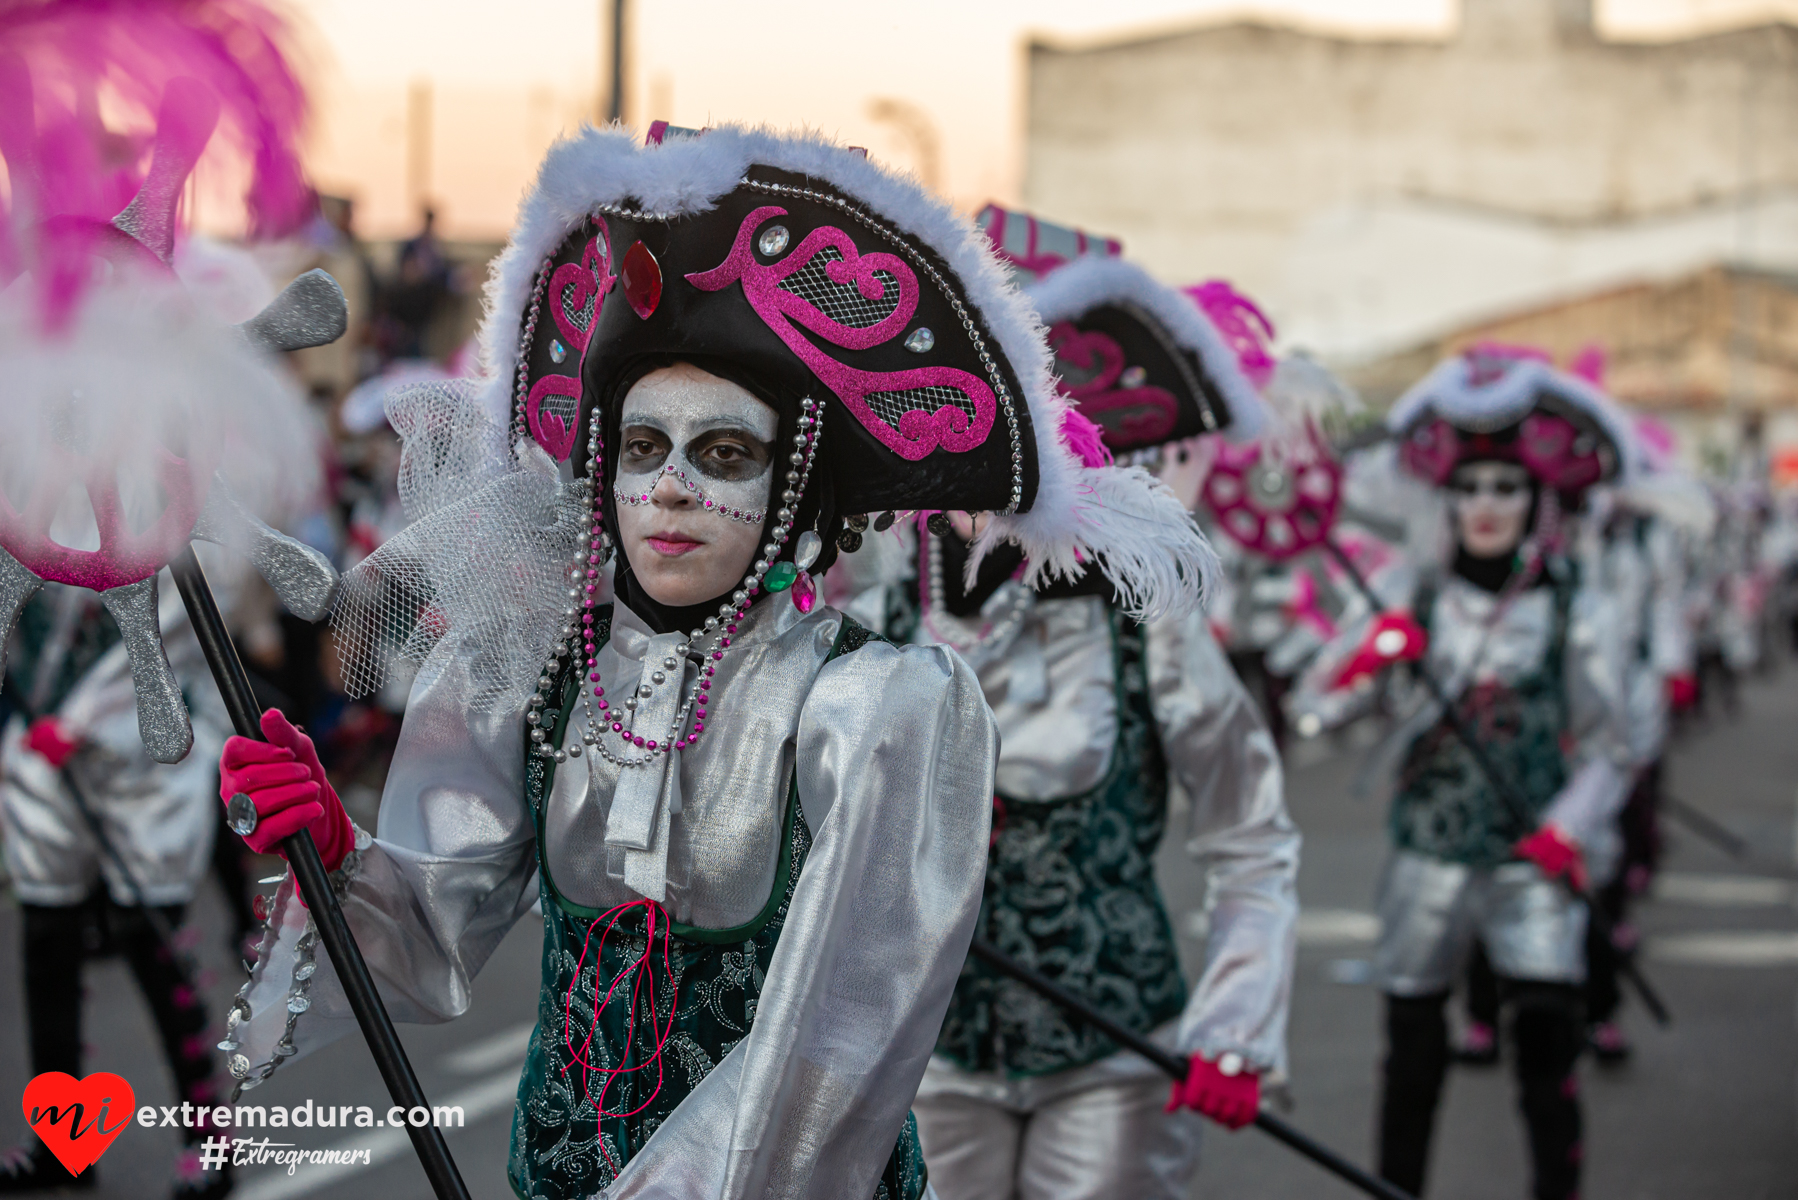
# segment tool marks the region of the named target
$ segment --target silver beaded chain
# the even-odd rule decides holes
[[[944,565],[941,538],[926,532],[928,602],[920,617],[920,623],[930,640],[950,646],[965,657],[995,647],[1003,647],[1014,637],[1035,605],[1036,595],[1034,590],[1017,581],[1008,581],[1006,585],[1014,589],[1009,605],[996,620],[985,623],[976,631],[968,631],[968,623],[954,617],[947,609]]]
[[[545,260],[538,272],[522,330],[518,348],[513,419],[514,442],[521,442],[530,436],[527,413],[529,382],[529,352],[540,317],[541,306],[553,265],[553,258]]]

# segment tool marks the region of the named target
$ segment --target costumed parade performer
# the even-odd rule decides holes
[[[1536,1198],[1556,1200],[1577,1195],[1583,1144],[1575,1065],[1583,1047],[1584,908],[1560,879],[1584,888],[1586,849],[1607,835],[1630,781],[1621,648],[1609,599],[1581,583],[1562,553],[1562,515],[1587,487],[1626,476],[1635,454],[1626,415],[1589,383],[1502,348],[1478,347],[1441,364],[1402,398],[1387,417],[1404,465],[1447,501],[1450,549],[1434,560],[1398,564],[1372,580],[1388,610],[1363,614],[1308,667],[1293,695],[1294,715],[1320,729],[1340,725],[1374,704],[1376,676],[1395,663],[1421,661],[1456,707],[1453,721],[1404,670],[1388,679],[1400,719],[1384,749],[1399,764],[1389,827],[1395,846],[1379,887],[1376,981],[1386,996],[1387,1044],[1380,1115],[1380,1173],[1388,1180],[1421,1195],[1434,1117],[1450,1053],[1444,1007],[1476,937],[1483,941],[1511,1012],[1520,1106],[1528,1130]]]
[[[1294,959],[1299,836],[1285,813],[1280,758],[1266,727],[1194,603],[1174,612],[1093,569],[1061,580],[1040,569],[1028,547],[999,547],[971,567],[969,541],[976,527],[965,514],[936,514],[920,534],[916,639],[953,645],[975,670],[999,726],[1001,746],[978,937],[1189,1060],[1189,1076],[1171,1088],[1159,1067],[1116,1044],[1034,991],[975,959],[963,970],[915,1105],[926,1159],[942,1200],[1016,1196],[1026,1200],[1117,1200],[1187,1196],[1199,1149],[1199,1112],[1233,1129],[1255,1120],[1263,1076],[1285,1072],[1284,1038]],[[988,208],[980,223],[1020,276],[1046,325],[1063,392],[1076,407],[1068,432],[1091,463],[1134,455],[1227,427],[1253,433],[1261,405],[1230,344],[1190,297],[1158,283],[1106,245],[1019,214]],[[1170,820],[1170,782],[1190,798],[1177,835],[1209,877],[1209,930],[1203,967],[1189,997],[1152,863]],[[1127,549],[1147,562],[1215,561],[1182,503],[1165,489],[1156,510],[1134,528]],[[1188,565],[1180,583],[1195,590],[1201,581]]]
[[[5,862],[22,914],[23,986],[31,1072],[82,1076],[83,961],[99,943],[122,953],[149,1007],[180,1100],[200,1105],[201,1121],[185,1129],[171,1194],[184,1200],[228,1194],[230,1170],[202,1171],[197,1144],[211,1132],[205,1113],[223,1096],[183,914],[207,868],[216,823],[214,766],[223,738],[223,713],[180,602],[166,586],[165,555],[192,536],[268,551],[281,541],[240,507],[274,510],[313,486],[308,463],[291,452],[308,438],[302,399],[259,350],[271,344],[262,327],[225,328],[183,283],[176,251],[177,206],[190,170],[244,163],[251,233],[279,233],[299,223],[308,202],[296,159],[304,97],[283,55],[283,22],[257,3],[156,4],[0,3],[0,151],[11,183],[0,232],[0,547],[0,662],[6,666],[0,796]],[[94,1168],[74,1174],[36,1137],[0,1161],[0,1195],[98,1186]],[[330,569],[302,554],[304,569]]]
[[[888,645],[820,601],[816,572],[894,510],[951,508],[993,512],[991,531],[1061,573],[1095,560],[1118,572],[1118,587],[1164,606],[1163,581],[1134,578],[1110,546],[1159,502],[1147,479],[1085,468],[1060,440],[1063,411],[1035,322],[974,229],[912,183],[822,139],[723,127],[694,135],[657,129],[653,146],[591,129],[551,151],[491,284],[485,382],[430,384],[394,397],[389,413],[407,443],[400,488],[415,521],[348,576],[337,616],[351,680],[373,686],[383,647],[421,661],[374,837],[352,827],[304,735],[271,712],[268,745],[233,738],[223,755],[224,793],[247,792],[260,813],[253,846],[307,826],[336,874],[345,911],[397,1018],[444,1021],[467,1009],[470,980],[514,922],[540,900],[545,920],[543,991],[514,1115],[509,1181],[521,1197],[904,1197],[928,1192],[908,1110],[970,943],[985,868],[997,734],[974,674],[946,649]],[[235,1030],[248,1081],[349,1029],[331,969],[312,957],[307,912],[284,883]]]
[[[1623,1001],[1619,966],[1635,949],[1635,932],[1626,922],[1631,900],[1648,892],[1659,859],[1662,764],[1672,715],[1690,706],[1696,693],[1694,637],[1687,609],[1686,543],[1706,541],[1716,520],[1708,490],[1676,468],[1671,432],[1646,417],[1630,414],[1640,470],[1624,486],[1596,485],[1586,493],[1572,542],[1582,584],[1606,597],[1621,651],[1630,785],[1626,800],[1611,827],[1595,829],[1584,851],[1593,897],[1607,920],[1587,923],[1585,1009],[1588,1044],[1599,1064],[1616,1065],[1629,1059],[1633,1048],[1617,1017]],[[1467,1020],[1454,1049],[1457,1061],[1488,1067],[1500,1061],[1500,988],[1484,948],[1476,948],[1467,977]],[[1584,356],[1575,373],[1599,387],[1595,362]]]

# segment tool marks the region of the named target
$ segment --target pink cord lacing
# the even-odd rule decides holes
[[[661,1092],[665,1076],[661,1057],[670,1038],[679,992],[672,973],[670,922],[664,909],[654,901],[643,899],[616,906],[591,921],[565,1002],[565,1044],[574,1062],[584,1068],[583,1087],[585,1097],[596,1108],[596,1134],[600,1151],[614,1172],[618,1170],[605,1146],[599,1123],[608,1118],[628,1118],[646,1109]],[[647,976],[650,1012],[655,1010],[656,986],[649,961],[653,950],[658,915],[663,921],[664,972],[671,994],[667,1026],[657,1031],[654,1053],[636,1066],[604,1067],[595,1065],[590,1061],[591,1046],[600,1015],[627,974],[635,973],[626,1041],[619,1062],[628,1064],[635,1035],[635,1021]],[[596,953],[602,952],[607,938],[625,913],[641,906],[646,912],[646,945],[643,954],[614,978],[603,999],[596,998],[587,1037],[577,1052],[572,1042],[572,1001],[595,929],[610,917]],[[606,1095],[615,1077],[647,1068],[653,1061],[659,1074],[655,1088],[639,1106],[627,1112],[609,1112],[603,1107]],[[597,1100],[591,1094],[591,1077],[595,1072],[606,1077]]]

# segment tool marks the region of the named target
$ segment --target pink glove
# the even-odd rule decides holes
[[[1259,1110],[1259,1078],[1257,1073],[1245,1068],[1232,1075],[1225,1075],[1216,1063],[1194,1054],[1189,1061],[1189,1075],[1183,1082],[1174,1081],[1165,1111],[1173,1112],[1182,1107],[1191,1108],[1232,1130],[1239,1129],[1253,1122]],[[1219,1058],[1236,1058],[1233,1054]]]
[[[28,748],[47,760],[51,767],[60,770],[80,747],[80,740],[54,716],[40,717],[30,725],[24,742]]]
[[[1565,874],[1577,890],[1584,890],[1587,883],[1587,875],[1580,848],[1565,831],[1550,822],[1542,826],[1529,836],[1517,842],[1513,849],[1519,856],[1536,864],[1545,876],[1552,880]]]
[[[259,820],[245,841],[257,853],[281,855],[280,841],[304,828],[311,831],[327,870],[335,870],[354,845],[354,831],[346,810],[328,780],[311,739],[290,723],[279,710],[271,709],[262,715],[261,727],[268,741],[261,742],[235,735],[226,741],[221,757],[221,796],[227,805],[238,792],[250,796]]]
[[[1428,643],[1427,634],[1410,613],[1403,611],[1382,613],[1375,619],[1363,642],[1354,655],[1337,673],[1329,685],[1333,690],[1350,686],[1397,662],[1419,660],[1425,655]]]

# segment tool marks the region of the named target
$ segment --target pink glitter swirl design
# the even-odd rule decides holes
[[[1103,429],[1107,442],[1123,447],[1159,442],[1173,433],[1179,413],[1177,399],[1162,388],[1147,385],[1134,387],[1117,386],[1126,366],[1123,350],[1112,336],[1096,331],[1081,331],[1071,321],[1057,323],[1049,332],[1051,350],[1062,373],[1062,391],[1079,404],[1081,413]]]
[[[996,398],[987,383],[971,373],[950,367],[929,367],[893,372],[869,372],[850,367],[831,358],[800,332],[799,326],[844,349],[865,350],[900,337],[917,308],[919,293],[916,275],[902,258],[881,252],[862,254],[848,233],[829,225],[816,228],[780,261],[766,265],[755,260],[751,238],[759,225],[788,211],[778,206],[763,206],[750,213],[741,225],[730,253],[717,268],[687,275],[686,280],[703,291],[718,291],[737,281],[756,314],[886,448],[908,461],[918,461],[939,448],[958,454],[984,445],[996,416]],[[897,306],[865,328],[842,324],[805,297],[780,285],[829,247],[841,257],[825,266],[829,283],[854,288],[869,302],[889,302],[889,288],[898,287]],[[950,389],[965,396],[974,414],[948,402],[931,411],[913,407],[890,423],[869,404],[870,394],[891,395],[924,388]]]

